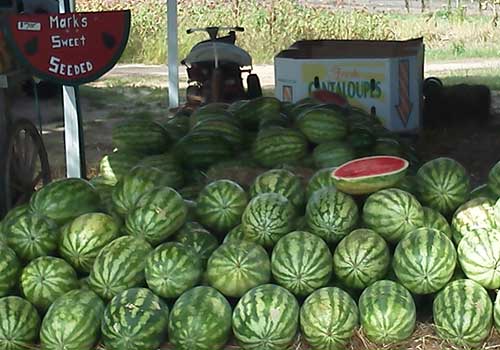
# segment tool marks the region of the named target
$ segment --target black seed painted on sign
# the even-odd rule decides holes
[[[110,34],[105,32],[103,33],[102,34],[102,40],[104,44],[108,49],[112,49],[116,45],[116,41],[114,37]]]

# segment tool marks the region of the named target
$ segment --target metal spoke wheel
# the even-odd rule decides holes
[[[13,124],[9,131],[10,137],[8,143],[4,179],[4,187],[6,190],[6,207],[8,210],[17,205],[25,203],[29,200],[33,192],[41,186],[50,182],[51,177],[47,154],[41,136],[36,127],[31,121],[24,119],[18,119]]]

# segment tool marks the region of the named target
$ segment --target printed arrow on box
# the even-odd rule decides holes
[[[410,100],[409,90],[410,86],[409,81],[409,59],[405,59],[399,61],[399,104],[396,106],[399,116],[405,127],[408,125],[409,119],[413,106]]]

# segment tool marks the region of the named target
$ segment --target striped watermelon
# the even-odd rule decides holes
[[[145,193],[139,197],[134,208],[130,210],[125,221],[125,230],[128,234],[144,239],[151,244],[155,246],[165,241],[179,229],[183,226],[187,218],[188,210],[182,197],[173,189],[169,187],[163,187],[154,189]]]
[[[196,211],[196,215],[202,225],[214,231],[220,233],[225,233],[240,223],[242,214],[248,203],[248,198],[246,192],[240,185],[233,181],[224,179],[212,182],[205,187],[200,193],[197,200]]]
[[[367,229],[358,229],[353,231],[340,241],[335,250],[333,257],[333,265],[335,274],[343,284],[349,288],[361,289],[365,288],[374,282],[381,279],[387,274],[391,258],[388,246],[384,239],[374,231]]]
[[[126,216],[135,206],[140,197],[144,194],[158,187],[166,186],[169,180],[165,177],[163,172],[156,168],[141,166],[136,166],[119,181],[112,191],[112,201],[114,209],[122,216]]]
[[[356,154],[354,149],[348,144],[343,142],[335,141],[330,141],[319,145],[314,149],[313,154],[314,161],[317,168],[337,167],[352,160],[356,158]]]
[[[424,225],[424,217],[423,208],[414,196],[407,192],[397,189],[392,188],[379,191],[369,196],[364,205],[362,218],[364,223],[371,229],[373,229],[389,242],[398,242],[410,232]]]
[[[332,168],[326,168],[318,170],[310,179],[307,185],[306,190],[306,195],[307,199],[310,199],[314,192],[325,187],[335,187],[333,179],[331,175],[335,168],[331,167]]]
[[[437,334],[443,339],[456,346],[478,348],[486,339],[490,333],[492,322],[492,303],[486,290],[479,284],[471,280],[462,279],[451,282],[438,294],[433,303],[433,317]]]
[[[40,337],[42,349],[47,350],[89,350],[93,349],[99,340],[101,319],[104,309],[104,304],[94,292],[87,290],[78,289],[69,292],[56,300],[49,309],[42,322],[41,326]]]
[[[178,232],[175,237],[175,240],[189,247],[193,248],[196,253],[201,259],[204,267],[213,251],[217,248],[219,244],[217,238],[199,224],[196,222],[187,222]]]
[[[121,235],[118,224],[111,216],[101,213],[90,213],[80,216],[64,227],[61,231],[61,239],[59,245],[59,251],[61,256],[77,270],[82,272],[89,273],[97,256],[102,248],[109,243]]]
[[[308,201],[306,208],[306,217],[307,225],[313,233],[321,237],[328,243],[334,243],[339,241],[350,232],[354,228],[358,221],[359,215],[358,208],[352,197],[339,191],[331,187],[326,187],[315,192]]]
[[[273,97],[265,96],[261,96],[263,97],[256,98],[249,101],[240,105],[234,112],[236,117],[238,117],[242,122],[246,129],[255,130],[259,124],[259,122],[265,119],[273,118],[275,116],[280,114],[281,108],[281,102],[277,99]]]
[[[452,239],[452,231],[450,226],[448,222],[444,216],[436,210],[429,207],[423,207],[424,217],[424,223],[423,227],[435,229],[445,234],[448,238]]]
[[[6,245],[0,242],[0,297],[8,295],[10,291],[15,287],[18,282],[18,278],[21,272],[21,265],[14,251]]]
[[[240,297],[252,288],[270,281],[271,273],[271,266],[269,257],[265,249],[253,242],[241,241],[234,241],[223,244],[215,250],[208,261],[207,270],[207,276],[209,284],[228,297]]]
[[[164,185],[170,187],[177,189],[180,188],[184,185],[184,177],[183,170],[179,162],[175,158],[172,154],[168,153],[163,154],[148,156],[138,163],[138,165],[148,167],[152,167],[156,168],[160,170],[164,173],[165,180]]]
[[[433,208],[445,215],[451,214],[456,208],[467,200],[470,192],[470,179],[465,169],[461,164],[454,160],[449,158],[437,158],[426,163],[419,169],[416,175],[419,189],[419,197],[423,205]]]
[[[302,210],[305,204],[305,192],[300,178],[287,169],[272,169],[257,176],[250,188],[250,195],[252,198],[260,194],[269,192],[278,193],[284,196],[300,211]]]
[[[130,236],[125,236],[117,239],[105,246],[100,252],[95,261],[90,273],[89,284],[92,290],[105,300],[110,300],[117,294],[127,289],[139,286],[144,283],[144,270],[147,256],[152,250],[151,246],[144,240]]]
[[[479,228],[471,231],[462,238],[458,246],[458,258],[461,266],[464,272],[469,279],[473,280],[488,289],[495,289],[500,287],[500,273],[497,268],[500,262],[500,230]]]
[[[252,289],[243,296],[239,301],[234,310],[232,319],[233,323],[233,332],[240,346],[246,349],[273,350],[283,350],[288,349],[295,339],[298,328],[299,318],[299,306],[294,296],[287,290],[279,286],[271,284],[266,284]]]
[[[339,350],[346,349],[349,342],[354,334],[359,322],[358,308],[355,302],[349,294],[338,288],[332,287],[328,287],[317,290],[306,299],[300,310],[300,322],[301,332],[308,343],[315,349]]]
[[[253,198],[249,203],[242,216],[242,229],[244,233],[244,238],[257,243],[266,247],[272,247],[281,237],[290,232],[293,228],[293,220],[295,215],[293,206],[284,196],[276,193],[264,193]]]
[[[0,313],[2,317],[0,324],[0,348],[3,350],[24,350],[32,348],[38,338],[41,321],[36,309],[28,301],[16,296],[0,298]]]
[[[494,193],[490,186],[487,184],[483,184],[473,189],[470,194],[470,199],[478,198],[481,197],[485,197],[494,200],[496,200],[500,197],[495,193]]]
[[[451,228],[454,242],[458,245],[463,237],[467,236],[470,232],[481,228],[488,229],[497,228],[497,224],[494,212],[495,201],[484,197],[480,197],[469,201],[460,206],[456,211],[453,216],[451,224]]]
[[[344,139],[346,137],[348,130],[348,125],[345,116],[340,112],[332,109],[322,108],[308,109],[299,116],[296,122],[298,127],[305,136],[312,142],[318,144],[331,141]]]
[[[415,328],[416,318],[416,307],[411,294],[402,286],[395,282],[387,280],[382,280],[374,283],[364,290],[359,300],[359,304],[360,318],[363,332],[369,340],[377,344],[390,344],[399,342],[405,340],[411,336]]]
[[[165,298],[175,298],[179,296],[187,290],[195,286],[201,278],[203,271],[202,261],[193,248],[189,247],[177,242],[169,242],[160,245],[148,256],[145,269],[145,275],[146,281],[150,289],[159,296]]]
[[[41,256],[51,255],[56,251],[59,237],[59,231],[55,222],[49,219],[33,213],[27,212],[23,215],[18,217],[16,221],[12,221],[4,226],[4,230],[6,237],[7,244],[16,252],[17,256],[23,260],[30,261]]]
[[[47,310],[57,298],[70,291],[79,287],[77,275],[74,269],[65,261],[59,258],[46,256],[38,258],[29,263],[23,270],[20,279],[20,287],[25,298],[38,308],[43,311]]]
[[[380,137],[376,139],[376,140],[372,150],[372,156],[391,156],[402,157],[403,153],[401,145],[399,141],[391,137]],[[383,131],[386,132],[386,130]],[[389,136],[391,135],[386,135]]]
[[[189,124],[190,128],[194,127],[198,123],[203,121],[208,120],[215,118],[226,118],[230,119],[231,118],[235,119],[232,113],[227,110],[227,106],[224,106],[218,103],[210,103],[195,110],[189,117]],[[234,122],[238,122],[237,118]]]
[[[68,178],[54,181],[34,193],[30,200],[30,210],[35,213],[53,220],[60,224],[64,223],[86,213],[99,211],[100,205],[100,198],[94,187],[88,181],[77,178]]]
[[[495,164],[493,168],[490,171],[488,177],[488,186],[497,197],[500,197],[500,160],[499,162]]]
[[[239,225],[238,225],[228,232],[223,241],[223,243],[226,243],[237,240],[245,240],[244,235],[241,224]]]
[[[234,149],[239,149],[242,147],[243,139],[243,132],[239,122],[233,115],[222,115],[218,116],[214,116],[198,121],[192,126],[191,130],[196,133],[214,135],[224,139],[231,144]]]
[[[494,303],[493,317],[494,319],[495,328],[498,330],[500,329],[500,293],[497,291],[496,297]]]
[[[105,182],[106,183],[113,186],[127,173],[135,166],[139,163],[142,158],[141,154],[128,151],[116,151],[112,153],[107,155],[106,155],[100,160],[99,165],[99,176],[102,177]]]
[[[400,241],[395,249],[393,261],[393,267],[398,280],[408,289],[412,292],[418,294],[428,294],[436,292],[443,288],[450,280],[454,274],[457,258],[457,254],[454,246],[451,240],[444,234],[437,230],[425,228],[421,228],[411,232]]]
[[[412,175],[405,175],[399,182],[394,185],[395,188],[398,188],[405,191],[410,193],[415,196],[419,195],[418,194],[418,188],[416,176]]]
[[[272,273],[275,281],[279,284],[298,296],[307,296],[315,290],[322,287],[326,286],[330,279],[333,267],[332,260],[332,256],[326,243],[320,238],[308,232],[302,231],[296,231],[288,234],[280,239],[274,248],[272,253],[271,262]]]
[[[170,316],[168,328],[169,336],[171,342],[176,350],[217,350],[222,349],[227,342],[229,338],[231,330],[231,307],[223,295],[211,287],[199,286],[188,291],[178,298],[173,307]]]
[[[191,132],[179,140],[175,146],[174,153],[178,159],[180,159],[187,167],[204,169],[218,162],[232,157],[234,153],[233,146],[225,139],[217,135],[197,132]]]
[[[253,146],[252,151],[253,156],[263,167],[274,167],[285,164],[294,164],[301,160],[307,153],[308,144],[306,138],[298,131],[281,127],[270,127],[259,132]]]
[[[143,288],[134,288],[125,291],[115,296],[107,306],[104,312],[101,325],[102,335],[102,339],[106,350],[122,350],[127,349],[156,350],[163,342],[166,338],[166,329],[168,325],[168,319],[169,311],[167,305],[157,296],[147,289]]]
[[[20,218],[25,216],[28,211],[29,213],[29,204],[23,204],[18,206],[17,206],[12,209],[6,213],[5,217],[0,222],[0,235],[5,233],[5,229],[15,222]]]
[[[169,135],[163,126],[158,123],[151,120],[143,119],[129,119],[114,125],[112,132],[112,145],[120,150],[127,150],[144,154],[159,154],[165,152],[168,148],[171,142]]]

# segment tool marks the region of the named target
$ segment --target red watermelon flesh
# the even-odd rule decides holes
[[[344,97],[336,93],[326,90],[316,90],[311,93],[311,97],[316,100],[323,103],[331,103],[336,105],[340,107],[347,107],[348,105],[348,100]]]

